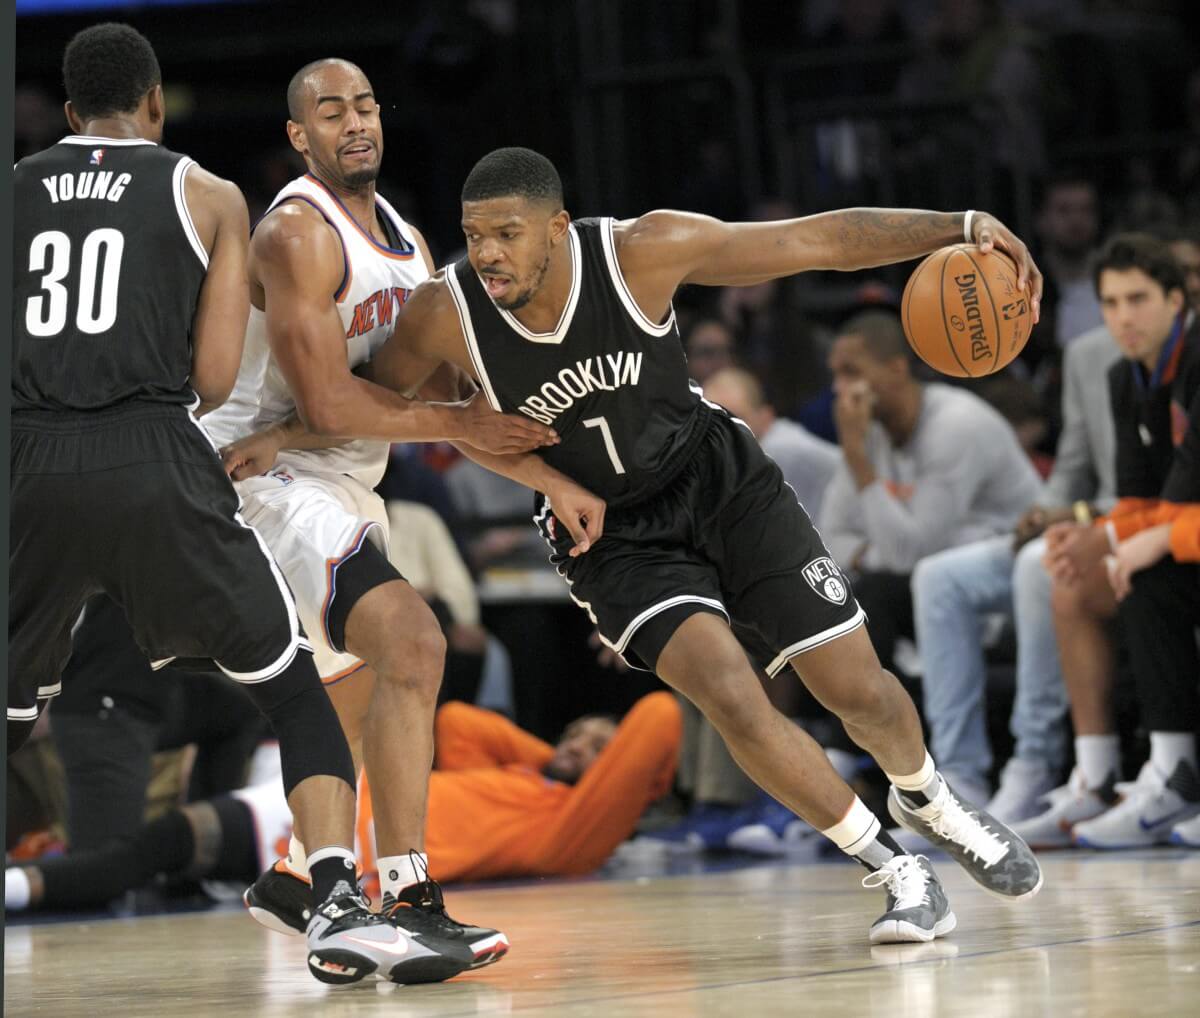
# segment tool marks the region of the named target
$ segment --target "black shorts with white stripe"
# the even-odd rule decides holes
[[[210,440],[183,406],[138,401],[103,411],[65,412],[22,411],[12,415],[12,460],[10,586],[9,719],[33,717],[40,692],[56,687],[71,650],[71,631],[86,600],[103,591],[124,609],[138,644],[151,659],[208,658],[235,680],[256,684],[281,673],[307,644],[290,591],[259,535],[239,519],[239,499]]]
[[[684,467],[662,491],[645,502],[607,511],[603,538],[583,556],[570,558],[571,536],[543,502],[535,522],[552,549],[551,561],[568,583],[573,600],[590,613],[604,642],[635,667],[651,670],[674,631],[690,615],[704,611],[725,617],[751,657],[773,677],[795,656],[864,625],[866,617],[854,598],[849,582],[827,552],[816,529],[772,459],[765,455],[748,427],[722,413],[711,414],[708,429]]]

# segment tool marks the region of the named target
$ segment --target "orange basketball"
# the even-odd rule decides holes
[[[957,377],[981,377],[1003,369],[1021,352],[1029,337],[1033,322],[1028,294],[1017,287],[1017,270],[1010,256],[995,249],[983,256],[975,245],[959,244],[939,249],[925,258],[912,274],[904,290],[901,309],[904,332],[913,350],[927,365],[944,374]]]

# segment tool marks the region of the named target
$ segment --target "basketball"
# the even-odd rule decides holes
[[[996,249],[982,255],[975,244],[957,244],[934,251],[913,272],[904,290],[901,309],[904,332],[912,349],[926,364],[945,375],[969,378],[985,376],[1003,369],[1021,352],[1029,337],[1033,322],[1028,294],[1017,286],[1017,267],[1008,255]]]

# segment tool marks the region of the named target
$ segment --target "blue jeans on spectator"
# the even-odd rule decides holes
[[[934,554],[919,562],[913,575],[915,629],[923,667],[924,714],[930,729],[931,750],[939,768],[953,775],[983,783],[991,772],[992,756],[985,719],[986,668],[982,643],[984,616],[1002,613],[1014,618],[1017,636],[1016,693],[1009,727],[1015,739],[1014,756],[1058,770],[1064,763],[1067,746],[1064,722],[1068,704],[1062,679],[1050,605],[1050,580],[1041,562],[1045,540],[1030,541],[1014,555],[1011,535],[1002,535]]]

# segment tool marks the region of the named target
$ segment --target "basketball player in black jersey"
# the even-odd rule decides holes
[[[236,187],[161,146],[165,108],[158,62],[148,41],[128,26],[104,23],[75,35],[63,56],[70,136],[19,163],[14,172],[14,228],[8,752],[20,747],[59,681],[71,647],[71,628],[88,597],[103,591],[123,607],[139,644],[152,659],[209,657],[230,677],[243,683],[278,735],[288,804],[320,850],[309,857],[316,908],[307,928],[309,971],[324,982],[353,983],[373,973],[400,982],[442,979],[467,965],[430,951],[402,929],[369,911],[357,885],[352,851],[356,777],[347,743],[317,674],[292,596],[256,532],[240,521],[238,499],[213,446],[190,413],[222,404],[234,384],[248,312],[246,204]]]
[[[556,468],[608,501],[601,519],[590,519],[584,556],[550,500],[543,499],[536,520],[575,599],[592,617],[604,642],[636,666],[651,669],[699,706],[724,737],[735,759],[758,784],[868,867],[864,885],[887,888],[887,910],[870,929],[872,942],[930,940],[954,929],[955,918],[927,859],[907,855],[838,775],[815,741],[770,706],[750,659],[773,675],[789,665],[891,777],[889,809],[895,820],[948,852],[985,888],[1008,899],[1032,896],[1043,882],[1036,858],[1011,831],[957,796],[937,772],[925,747],[917,711],[897,680],[878,663],[852,590],[774,463],[764,455],[747,427],[701,397],[689,383],[670,302],[680,284],[747,285],[811,269],[852,270],[911,259],[963,239],[1013,256],[1037,314],[1042,279],[1024,244],[989,214],[853,208],[780,222],[732,224],[685,212],[657,211],[629,221],[569,220],[553,164],[528,149],[500,149],[480,160],[464,183],[462,213],[468,255],[414,292],[391,337],[370,362],[370,378],[404,391],[449,362],[476,381],[496,410],[521,412],[556,429],[561,443],[522,456],[498,457],[463,449],[480,463],[544,493],[546,468]],[[239,452],[231,467],[273,458],[269,446]],[[267,443],[307,443],[296,426],[264,439]]]

